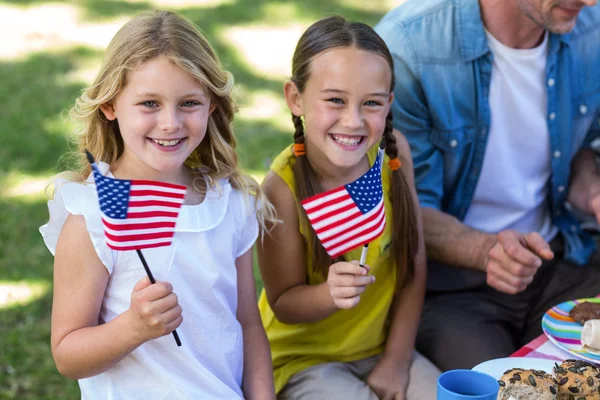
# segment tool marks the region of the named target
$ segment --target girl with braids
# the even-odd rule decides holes
[[[426,359],[413,350],[424,295],[426,264],[409,150],[405,139],[392,129],[390,107],[393,97],[393,61],[385,44],[371,28],[362,23],[351,23],[340,17],[330,17],[314,23],[301,37],[294,53],[291,80],[285,84],[284,91],[295,128],[294,143],[276,158],[263,184],[267,196],[274,206],[282,223],[274,225],[259,246],[259,260],[265,288],[259,300],[259,307],[272,351],[276,391],[279,399],[389,399],[430,400],[436,397],[436,381],[439,371]],[[349,251],[337,259],[330,259],[310,225],[300,203],[304,199],[354,181],[366,173],[374,163],[381,140],[385,143],[385,165],[381,171],[387,224],[384,233],[370,243],[366,266],[359,266],[360,247]]]
[[[259,185],[239,171],[231,125],[235,108],[230,95],[233,84],[232,76],[222,68],[209,43],[194,25],[171,11],[142,14],[124,25],[109,44],[102,68],[93,84],[77,101],[71,115],[83,122],[84,129],[79,138],[80,168],[59,185],[53,201],[49,201],[50,221],[40,229],[46,244],[55,257],[51,348],[59,372],[79,381],[83,399],[275,399],[270,354],[257,306],[251,249],[261,226],[275,216]],[[107,246],[97,195],[83,149],[92,153],[103,173],[115,178],[163,181],[187,186],[187,192],[170,246],[143,250],[157,282],[151,284],[135,251],[115,251]],[[183,345],[179,348],[169,334],[176,328]]]

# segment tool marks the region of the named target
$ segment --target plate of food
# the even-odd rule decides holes
[[[548,339],[560,348],[570,353],[579,358],[595,363],[600,363],[600,298],[584,298],[561,303],[553,307],[545,313],[542,319],[542,329]]]
[[[551,360],[531,358],[502,358],[483,362],[472,369],[486,373],[497,379],[500,386],[498,400],[530,399],[543,400],[593,398],[597,398],[600,388],[600,369],[594,365],[585,361],[570,359],[558,364]]]

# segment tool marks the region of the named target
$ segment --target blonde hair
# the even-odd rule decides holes
[[[165,56],[200,82],[209,91],[214,109],[208,120],[207,133],[201,143],[190,155],[184,164],[194,171],[201,171],[210,186],[214,186],[219,179],[228,178],[232,186],[244,193],[256,196],[255,206],[260,224],[264,228],[266,222],[276,222],[275,211],[256,181],[239,170],[237,156],[235,152],[236,142],[231,125],[236,108],[230,93],[233,87],[233,76],[223,69],[217,56],[205,37],[193,24],[178,14],[168,11],[157,11],[138,15],[123,26],[113,38],[107,48],[102,66],[94,82],[77,100],[69,114],[70,118],[83,123],[83,128],[77,138],[78,151],[75,156],[76,170],[67,175],[66,179],[83,182],[92,170],[83,152],[86,148],[96,160],[112,165],[122,154],[125,147],[116,121],[108,121],[100,109],[101,104],[110,104],[127,85],[129,74],[145,62],[161,56]]]

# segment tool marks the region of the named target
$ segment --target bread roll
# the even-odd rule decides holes
[[[595,319],[593,320],[589,320],[585,322],[583,328],[581,332],[581,343],[593,349],[600,350],[600,320]]]
[[[552,376],[543,371],[533,370],[526,370],[519,368],[515,368],[505,372],[499,381],[500,388],[497,400],[554,400],[557,392],[557,386]]]
[[[600,400],[600,370],[593,365],[587,362],[579,360],[567,360],[559,366],[557,364],[554,369],[555,379],[558,385],[558,389],[557,400],[578,400],[582,399],[591,400]]]

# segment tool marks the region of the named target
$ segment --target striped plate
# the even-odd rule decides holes
[[[588,348],[583,348],[580,339],[583,326],[569,317],[569,312],[575,305],[586,302],[600,303],[600,298],[585,298],[564,302],[553,307],[545,313],[542,319],[542,328],[548,339],[560,348],[570,353],[579,358],[596,363],[600,363],[600,351],[595,351]]]

